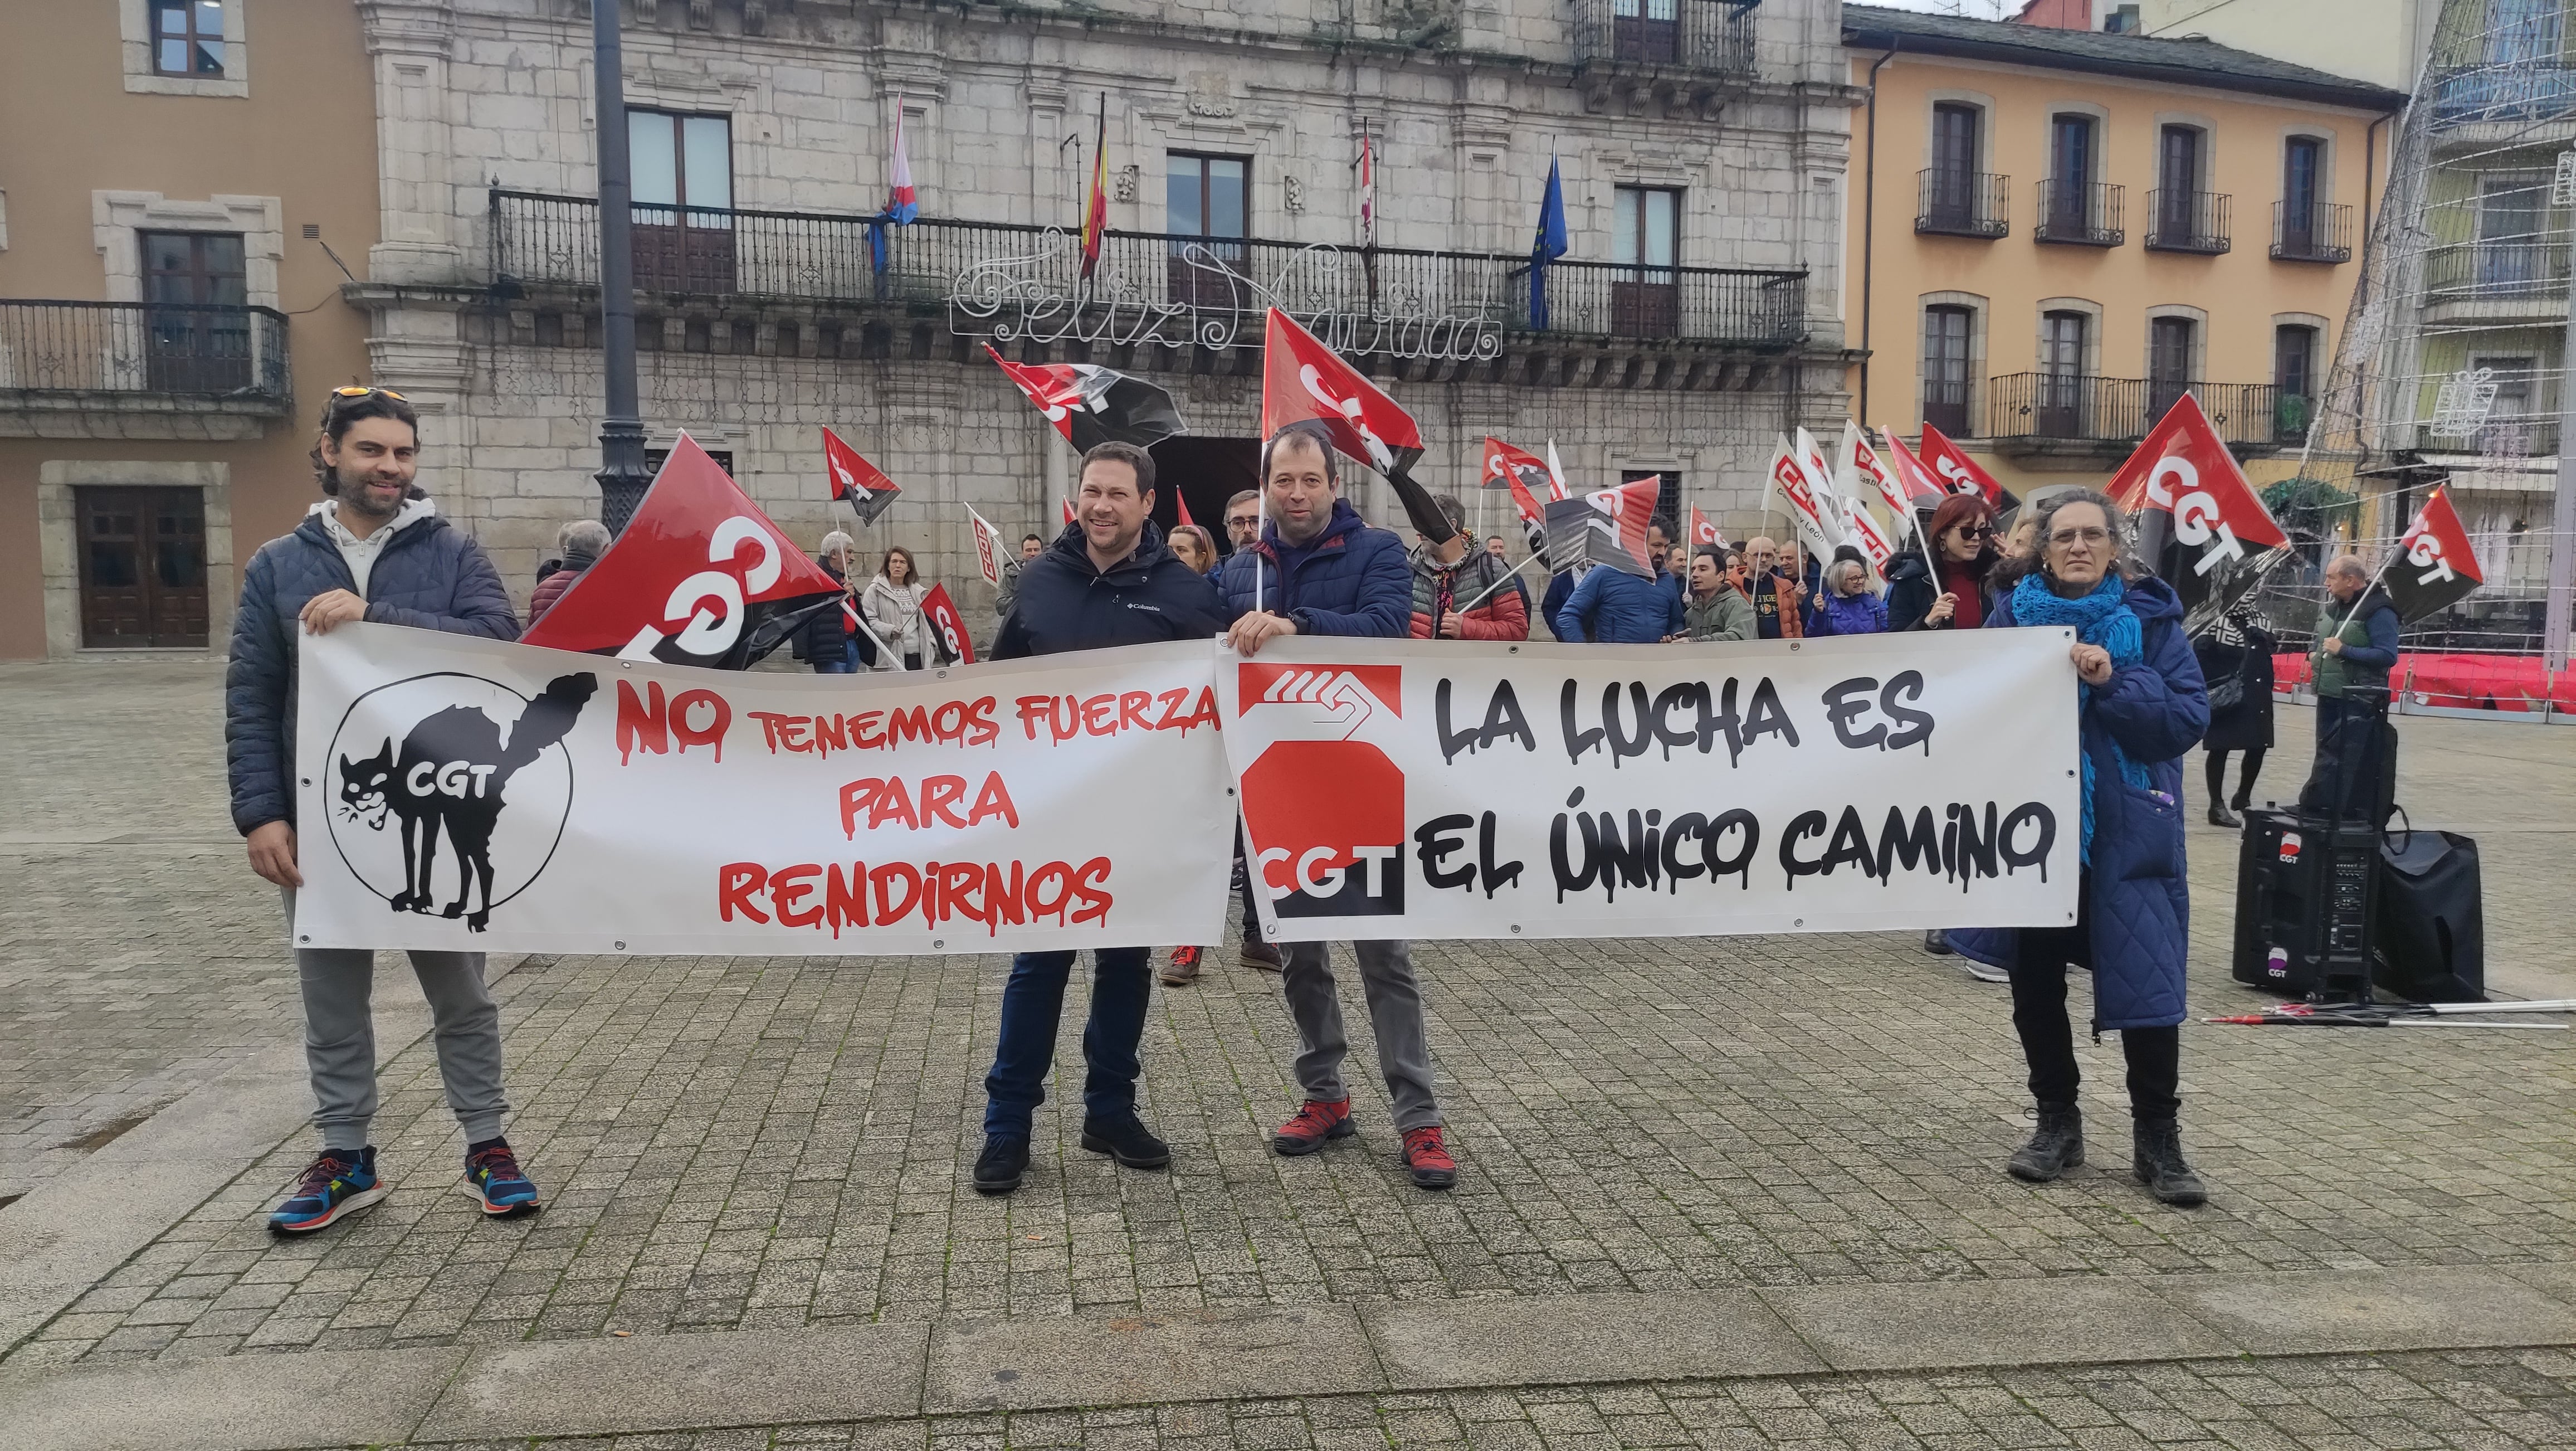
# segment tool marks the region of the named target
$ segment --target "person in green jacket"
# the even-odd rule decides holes
[[[1684,597],[1686,630],[1669,638],[1676,641],[1740,641],[1754,638],[1757,627],[1752,603],[1735,582],[1742,566],[1740,557],[1723,553],[1715,546],[1703,545],[1694,549],[1689,563],[1688,588]]]

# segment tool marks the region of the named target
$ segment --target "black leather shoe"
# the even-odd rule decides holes
[[[2240,818],[2233,814],[2225,805],[2213,799],[2209,806],[2207,820],[2213,826],[2228,829],[2240,829],[2243,823]]]
[[[1007,1194],[1017,1189],[1022,1181],[1030,1158],[1029,1143],[1025,1138],[994,1135],[989,1137],[973,1168],[972,1185],[977,1192],[989,1195]]]
[[[1923,948],[1927,953],[1935,955],[1952,955],[1954,951],[1947,943],[1945,930],[1934,929],[1924,933]]]
[[[2031,1139],[2012,1155],[2007,1167],[2012,1176],[2030,1182],[2046,1182],[2056,1179],[2066,1168],[2079,1167],[2085,1162],[2080,1111],[2075,1104],[2042,1104],[2038,1106],[2037,1125]]]
[[[1155,1136],[1140,1120],[1132,1116],[1122,1120],[1109,1120],[1086,1116],[1079,1142],[1082,1149],[1111,1156],[1124,1166],[1142,1169],[1158,1169],[1168,1166],[1171,1156],[1168,1145]]]

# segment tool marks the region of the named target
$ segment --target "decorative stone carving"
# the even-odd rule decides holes
[[[1140,183],[1140,170],[1138,165],[1131,163],[1118,169],[1114,183],[1115,200],[1124,203],[1132,203],[1137,199]]]
[[[1282,174],[1284,209],[1292,214],[1302,214],[1305,209],[1305,190],[1302,178],[1294,173]]]

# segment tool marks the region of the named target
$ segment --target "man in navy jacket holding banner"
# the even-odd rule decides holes
[[[1211,638],[1235,617],[1208,581],[1171,553],[1151,521],[1156,470],[1149,454],[1134,445],[1111,440],[1086,451],[1079,476],[1075,523],[1021,568],[1011,610],[994,641],[993,658],[1003,660],[1144,643]],[[1003,995],[995,1061],[987,1078],[986,1141],[972,1172],[973,1188],[985,1194],[1010,1193],[1025,1177],[1036,1107],[1042,1104],[1074,951],[1018,953]],[[1081,1146],[1138,1169],[1167,1166],[1170,1150],[1139,1118],[1135,1106],[1140,1046],[1151,986],[1150,947],[1095,949],[1095,979],[1083,1044],[1087,1070]]]
[[[1240,655],[1253,656],[1271,639],[1299,634],[1405,639],[1410,633],[1412,590],[1408,555],[1396,534],[1368,526],[1339,494],[1338,466],[1330,436],[1318,423],[1298,423],[1278,430],[1266,444],[1260,467],[1267,521],[1257,542],[1232,554],[1217,578],[1229,608],[1240,611],[1229,638]],[[1442,1120],[1434,1094],[1420,992],[1405,941],[1353,942],[1402,1145],[1400,1157],[1416,1186],[1445,1190],[1456,1182],[1456,1165],[1443,1141]],[[1274,1149],[1283,1156],[1307,1155],[1357,1132],[1340,1069],[1348,1046],[1326,943],[1287,944],[1282,987],[1300,1039],[1295,1067],[1306,1102],[1273,1136]]]

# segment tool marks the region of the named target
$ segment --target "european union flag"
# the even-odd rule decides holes
[[[1548,263],[1565,255],[1568,249],[1567,222],[1558,161],[1552,156],[1530,267],[1530,325],[1533,330],[1546,330],[1549,325],[1549,309],[1546,291],[1546,271]]]

